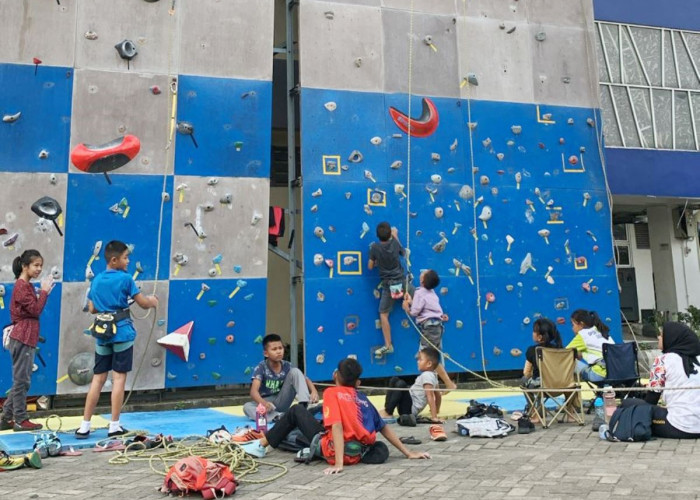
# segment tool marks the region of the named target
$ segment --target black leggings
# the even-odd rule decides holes
[[[655,405],[653,405],[652,418],[652,434],[658,437],[676,439],[695,439],[700,438],[700,434],[688,433],[674,427],[667,419],[668,409]],[[649,405],[650,403],[641,399],[635,398],[628,398],[623,400],[621,406],[625,407],[639,405]]]
[[[389,387],[403,389],[405,390],[389,390],[387,393],[385,401],[385,410],[390,416],[394,411],[397,407],[400,415],[412,414],[412,399],[409,391],[404,389],[408,387],[405,381],[395,376],[390,379]]]

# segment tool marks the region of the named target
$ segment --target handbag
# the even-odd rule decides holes
[[[2,332],[3,330],[2,341],[2,345],[5,350],[9,350],[10,337],[11,333],[12,332],[14,327],[14,323],[13,323],[3,327]]]

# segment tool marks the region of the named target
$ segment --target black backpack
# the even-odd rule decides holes
[[[611,418],[609,424],[609,430],[606,436],[609,441],[648,441],[652,436],[651,425],[652,427],[652,414],[654,406],[645,404],[617,408]]]

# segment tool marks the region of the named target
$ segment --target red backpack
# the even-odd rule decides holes
[[[164,493],[172,493],[182,496],[192,492],[200,492],[204,499],[208,500],[234,494],[237,484],[229,467],[224,464],[212,462],[202,457],[193,456],[179,460],[169,470],[160,491]]]

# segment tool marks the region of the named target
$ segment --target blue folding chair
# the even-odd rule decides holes
[[[596,389],[600,389],[606,386],[619,387],[641,387],[638,359],[638,348],[636,342],[629,342],[618,344],[603,344],[603,361],[605,365],[607,374],[605,380],[594,382],[590,382]],[[602,397],[603,392],[599,390],[595,390],[595,396],[590,402],[588,413],[592,412],[597,399]],[[626,391],[616,396],[621,399],[625,399],[633,395],[631,391]]]

